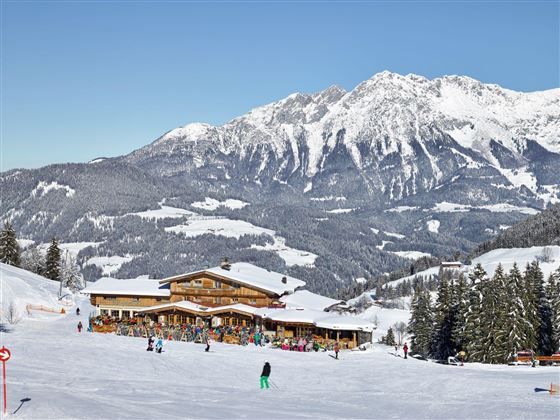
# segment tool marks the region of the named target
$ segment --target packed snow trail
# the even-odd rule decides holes
[[[27,320],[2,336],[2,343],[12,350],[12,358],[8,363],[8,397],[11,414],[24,398],[30,398],[13,417],[28,418],[264,418],[443,418],[558,418],[560,400],[545,393],[534,393],[536,387],[548,388],[551,382],[558,382],[560,369],[471,365],[463,367],[446,366],[393,356],[394,349],[380,346],[365,352],[341,352],[341,359],[335,362],[327,353],[301,353],[249,346],[245,347],[212,343],[213,353],[204,353],[204,345],[180,342],[165,342],[163,354],[146,352],[147,339],[83,332],[78,335],[76,327],[79,320],[86,326],[90,307],[86,299],[80,302],[81,316],[71,313],[51,321]],[[272,365],[271,379],[280,389],[259,390],[259,378],[265,359]]]

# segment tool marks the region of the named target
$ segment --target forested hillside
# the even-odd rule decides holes
[[[560,204],[556,204],[539,214],[530,217],[505,230],[493,239],[483,243],[474,250],[473,255],[477,256],[492,250],[500,248],[517,248],[537,246],[560,245]]]

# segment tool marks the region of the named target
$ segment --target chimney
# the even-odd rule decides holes
[[[225,257],[224,257],[221,262],[220,265],[221,268],[229,271],[231,268],[231,263],[229,262],[229,258]]]
[[[283,284],[287,284],[287,277],[285,276],[283,276],[281,281],[282,281]]]

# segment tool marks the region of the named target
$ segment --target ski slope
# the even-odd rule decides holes
[[[67,308],[73,305],[73,296],[69,295],[69,291],[64,287],[62,293],[63,299],[59,300],[58,295],[60,286],[59,282],[50,280],[25,270],[2,263],[0,263],[0,299],[2,314],[13,303],[21,316],[25,317],[29,316],[26,310],[26,305],[42,306],[59,310],[64,307]],[[45,314],[34,312],[32,317],[40,317]]]
[[[145,339],[89,333],[78,334],[74,329],[79,317],[69,314],[59,321],[44,323],[27,323],[2,336],[2,343],[12,350],[12,358],[8,363],[8,394],[10,413],[15,410],[23,398],[30,398],[13,417],[51,419],[84,418],[134,418],[138,419],[171,418],[403,418],[411,419],[488,418],[557,418],[560,400],[545,393],[534,393],[534,387],[547,388],[551,381],[558,381],[559,368],[541,368],[473,365],[464,367],[446,366],[393,356],[392,349],[377,345],[368,351],[342,352],[338,362],[324,353],[296,353],[272,349],[212,343],[211,353],[205,353],[201,344],[169,342],[164,345],[165,352],[161,354],[145,352]],[[258,381],[264,360],[272,365],[271,381],[279,388],[260,391]],[[87,320],[87,301],[82,303],[83,323]]]

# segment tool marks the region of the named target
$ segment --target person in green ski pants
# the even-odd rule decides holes
[[[269,385],[268,380],[271,371],[271,367],[268,361],[266,361],[261,374],[260,381],[260,385],[261,389],[265,389],[263,388],[269,389]]]

